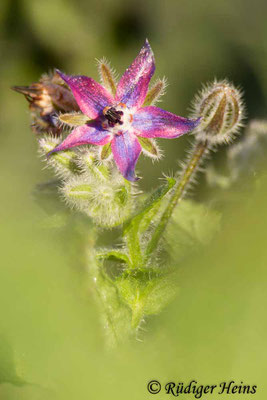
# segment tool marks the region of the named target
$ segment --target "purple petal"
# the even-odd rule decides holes
[[[129,107],[140,107],[143,103],[145,99],[148,88],[149,83],[155,69],[155,65],[154,56],[150,46],[147,39],[139,54],[129,68],[127,68],[125,72],[121,78],[118,84],[116,96],[116,100],[120,102],[125,103]]]
[[[109,131],[103,130],[100,123],[96,121],[92,121],[85,125],[80,126],[74,129],[67,137],[64,141],[51,151],[47,154],[48,156],[53,153],[64,150],[81,145],[88,144],[100,145],[104,145],[111,141],[111,137]]]
[[[115,161],[118,167],[124,178],[130,181],[135,181],[139,179],[135,175],[135,166],[140,154],[141,150],[141,146],[138,140],[134,134],[129,132],[125,132],[122,134],[114,137],[111,143],[112,150]]]
[[[102,111],[105,107],[114,103],[113,96],[102,86],[91,78],[84,76],[68,76],[57,70],[57,72],[63,80],[67,83],[71,90],[76,100],[81,111],[89,117],[93,119],[97,117]]]
[[[150,106],[142,108],[135,112],[132,125],[135,130],[136,134],[139,136],[150,138],[154,138],[158,137],[163,138],[176,138],[190,131],[196,127],[200,123],[200,118],[196,120],[187,119],[166,111],[154,106]]]

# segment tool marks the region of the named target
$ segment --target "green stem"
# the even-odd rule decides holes
[[[160,220],[152,235],[152,236],[147,246],[145,254],[146,261],[152,254],[155,249],[156,249],[164,231],[170,219],[174,209],[178,203],[182,198],[185,192],[187,186],[197,169],[202,160],[203,157],[208,149],[208,142],[197,142],[191,157],[180,178],[174,187],[173,192],[169,200],[167,207],[162,215]]]

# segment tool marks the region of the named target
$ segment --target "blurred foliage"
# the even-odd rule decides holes
[[[123,345],[115,352],[106,352],[98,316],[99,310],[94,300],[89,277],[84,269],[84,232],[89,253],[94,250],[94,230],[76,215],[60,217],[56,208],[43,209],[35,202],[34,187],[51,179],[50,171],[43,171],[43,166],[36,154],[36,145],[28,125],[25,100],[9,89],[13,85],[26,85],[39,79],[40,74],[56,66],[70,73],[82,73],[97,78],[95,59],[106,55],[121,74],[139,50],[145,37],[149,38],[156,57],[158,77],[166,76],[170,85],[160,106],[181,115],[186,115],[189,103],[197,89],[207,81],[227,77],[244,90],[248,118],[266,118],[267,76],[266,72],[267,54],[266,0],[171,1],[149,0],[145,1],[47,0],[2,0],[0,4],[0,49],[1,53],[0,128],[1,203],[0,212],[1,261],[0,274],[0,337],[0,368],[1,374],[0,397],[6,400],[116,398],[147,399],[146,384],[152,378],[165,382],[172,380],[187,381],[191,379],[212,383],[232,379],[258,385],[259,389],[253,397],[257,400],[266,398],[266,272],[266,202],[267,194],[265,161],[255,172],[224,191],[207,186],[203,178],[195,191],[195,199],[216,206],[222,214],[221,229],[209,245],[189,254],[182,264],[177,262],[179,295],[157,318],[149,317],[140,338],[144,341]],[[178,159],[183,158],[188,139],[184,137],[176,141],[161,140],[160,144],[165,153],[165,158],[152,166],[150,159],[142,159],[137,166],[143,176],[142,188],[152,188],[163,171],[168,172],[176,169]],[[225,160],[221,150],[213,156],[218,165]],[[51,223],[43,227],[48,215]],[[17,382],[31,382],[20,387]]]
[[[193,252],[199,250],[199,247],[210,243],[215,234],[219,231],[221,216],[218,212],[211,210],[204,206],[188,200],[183,200],[175,210],[174,212],[172,221],[167,228],[166,237],[169,252],[172,256],[173,260],[179,261],[189,254],[191,255]]]

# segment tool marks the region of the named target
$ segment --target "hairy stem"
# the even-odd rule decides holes
[[[197,142],[194,149],[192,154],[183,172],[178,181],[175,185],[167,206],[157,226],[154,231],[150,240],[147,246],[145,254],[145,258],[147,259],[151,256],[153,252],[157,247],[162,235],[165,230],[168,223],[175,207],[182,198],[188,185],[200,164],[209,147],[207,140],[206,142]]]

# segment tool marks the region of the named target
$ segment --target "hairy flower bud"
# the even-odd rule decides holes
[[[85,173],[68,180],[64,182],[64,186],[62,188],[62,193],[68,204],[85,213],[93,219],[95,223],[103,227],[112,227],[120,224],[128,218],[132,210],[133,205],[132,188],[120,175],[115,169],[108,180],[100,180],[91,175]]]
[[[110,171],[107,164],[101,163],[97,160],[97,157],[96,152],[90,149],[81,152],[79,156],[79,160],[78,162],[81,169],[86,175],[91,176],[97,180],[101,181],[106,180],[110,178]]]
[[[60,138],[55,137],[46,135],[39,140],[39,150],[42,156],[44,156],[48,164],[49,165],[54,168],[58,176],[65,178],[73,175],[80,172],[80,168],[78,164],[77,154],[73,150],[68,150],[64,152],[52,154],[49,158],[46,157],[47,153],[53,149],[59,142]]]
[[[244,109],[240,91],[225,80],[219,82],[215,81],[215,82],[205,87],[196,97],[193,106],[193,118],[202,117],[202,119],[200,123],[194,131],[194,133],[198,139],[204,141],[206,140],[212,144],[216,144],[231,141],[235,136],[242,125],[242,121],[244,117]]]

